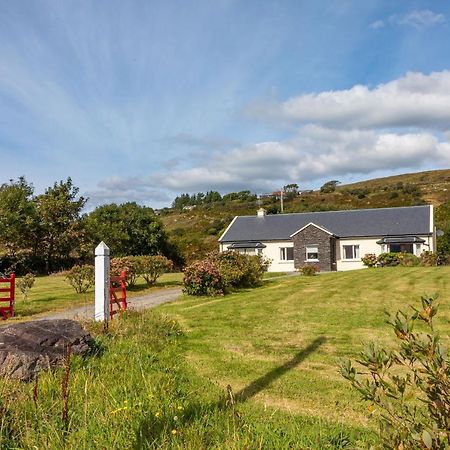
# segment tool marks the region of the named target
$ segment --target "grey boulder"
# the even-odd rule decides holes
[[[0,376],[9,377],[26,381],[35,378],[40,371],[54,368],[63,362],[70,343],[72,354],[85,355],[91,350],[93,340],[90,334],[82,328],[78,322],[66,319],[58,320],[44,320],[10,325],[0,331]]]

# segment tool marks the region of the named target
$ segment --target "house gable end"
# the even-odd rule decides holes
[[[331,236],[336,236],[334,235],[335,234],[320,226],[312,222],[309,223],[298,230],[289,236],[292,238],[309,227],[314,227],[326,233]]]

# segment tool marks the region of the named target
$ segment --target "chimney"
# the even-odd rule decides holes
[[[267,211],[263,208],[259,208],[257,211],[257,215],[258,217],[262,217],[266,216]]]

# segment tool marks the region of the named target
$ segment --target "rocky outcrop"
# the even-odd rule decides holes
[[[89,333],[84,330],[78,322],[71,320],[63,319],[61,320],[45,320],[16,324],[0,330],[0,375],[23,380],[32,380],[40,371],[53,368],[61,364],[67,353],[68,346],[70,345],[72,354],[84,355],[90,351],[93,341]]]

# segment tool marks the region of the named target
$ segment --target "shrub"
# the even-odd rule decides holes
[[[76,265],[69,271],[67,273],[65,278],[74,289],[78,293],[83,293],[87,291],[94,283],[95,271],[94,266],[85,264],[87,265]]]
[[[412,267],[419,266],[421,263],[420,258],[410,253],[400,253],[398,257],[400,265],[406,267]]]
[[[365,254],[361,259],[364,265],[370,268],[370,267],[374,267],[377,265],[378,259],[377,261],[377,256],[374,254]]]
[[[420,263],[421,265],[426,267],[435,266],[438,264],[438,256],[437,254],[430,251],[424,251],[420,256]]]
[[[268,262],[258,255],[248,255],[233,251],[227,251],[225,252],[208,254],[208,258],[212,260],[217,267],[221,275],[223,284],[225,288],[232,287],[232,288],[255,287],[261,284],[264,272],[266,272],[268,267]]]
[[[383,267],[386,266],[397,266],[400,264],[399,253],[382,253],[378,256],[377,260],[378,264]]]
[[[126,272],[126,283],[128,287],[133,287],[136,283],[138,275],[139,267],[139,257],[135,256],[129,256],[125,257],[112,258],[110,262],[110,269],[111,275],[116,276],[120,276],[121,272],[124,271]]]
[[[439,310],[434,297],[422,297],[420,310],[415,309],[410,313],[398,311],[395,316],[389,316],[389,322],[398,340],[398,349],[394,351],[387,350],[373,343],[367,344],[364,348],[358,361],[363,366],[363,371],[354,367],[350,361],[344,361],[341,365],[341,373],[360,394],[361,398],[369,403],[369,408],[379,420],[379,437],[383,448],[390,449],[418,448],[423,449],[445,449],[450,445],[450,360],[433,325],[433,318]],[[425,332],[417,332],[413,329],[418,322],[425,324]]]
[[[137,271],[139,275],[143,277],[147,284],[150,286],[155,284],[157,279],[164,273],[170,271],[173,267],[173,263],[169,259],[164,256],[160,255],[156,255],[154,256],[143,256],[137,257]]]
[[[307,265],[302,266],[299,270],[300,273],[305,276],[315,276],[319,270],[317,266],[311,264],[307,264]]]
[[[189,295],[195,295],[199,296],[204,295],[219,295],[224,293],[224,288],[221,275],[215,263],[209,259],[198,261],[193,263],[185,269],[183,282],[184,286],[184,292]]]
[[[22,294],[23,299],[26,300],[28,297],[28,293],[29,291],[33,286],[35,282],[35,278],[34,274],[30,273],[25,274],[22,278],[18,280],[17,285],[20,290]]]

